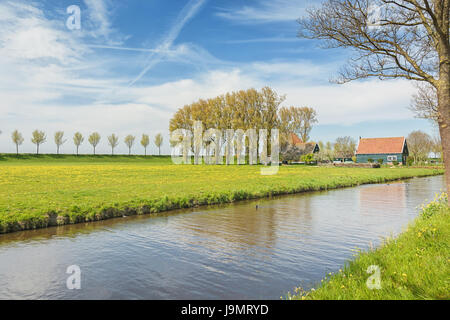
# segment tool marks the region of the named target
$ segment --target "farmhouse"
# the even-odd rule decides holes
[[[313,142],[303,142],[301,138],[300,138],[294,133],[290,133],[288,137],[288,141],[289,145],[295,147],[300,151],[301,155],[312,154],[317,153],[321,150],[320,149],[317,143]]]
[[[357,163],[368,163],[370,158],[376,162],[380,159],[382,159],[384,163],[392,163],[396,161],[405,165],[407,158],[409,154],[406,139],[405,137],[395,137],[393,138],[364,138],[360,139],[357,151],[356,153]]]

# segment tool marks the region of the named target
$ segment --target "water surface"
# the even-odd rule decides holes
[[[155,216],[134,217],[0,235],[0,299],[278,299],[297,285],[307,289],[317,285],[327,272],[335,272],[352,256],[354,247],[367,249],[370,244],[378,245],[382,237],[398,234],[418,213],[418,206],[445,187],[442,175],[382,185],[367,185],[346,189],[302,194],[214,207],[193,209]],[[71,265],[79,265],[82,273],[80,290],[68,290],[66,286],[66,268]]]

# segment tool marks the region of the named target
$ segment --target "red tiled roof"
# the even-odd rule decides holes
[[[358,149],[356,154],[396,154],[403,153],[405,142],[405,137],[396,137],[394,138],[366,138],[360,139]]]
[[[294,133],[290,133],[289,139],[291,144],[295,145],[300,144],[304,143],[303,142],[302,139],[301,139]]]

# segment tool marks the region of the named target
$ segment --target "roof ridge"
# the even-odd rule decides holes
[[[405,136],[398,136],[396,137],[389,137],[373,138],[361,138],[361,140],[366,139],[366,140],[371,139],[398,139],[402,138],[400,139],[405,139]]]

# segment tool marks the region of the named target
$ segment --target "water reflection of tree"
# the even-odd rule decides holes
[[[124,225],[128,228],[134,223],[145,223],[145,219],[151,219],[155,222],[163,223],[179,230],[179,234],[185,237],[185,243],[197,244],[196,240],[189,236],[189,232],[195,236],[204,238],[203,244],[217,249],[221,246],[237,249],[243,249],[253,246],[258,247],[262,250],[270,250],[274,248],[279,237],[295,240],[302,234],[309,234],[312,228],[311,199],[313,193],[293,196],[285,196],[231,205],[214,206],[210,208],[201,208],[162,213],[155,216],[134,216],[124,219],[118,218],[95,222],[67,225],[0,235],[0,246],[11,242],[48,240],[56,237],[75,238],[80,235],[85,235],[97,232],[104,232]],[[194,211],[194,215],[189,213]]]
[[[80,235],[87,235],[96,232],[104,231],[110,228],[118,227],[121,224],[127,224],[141,219],[150,218],[150,216],[133,216],[125,219],[121,218],[116,218],[100,221],[65,225],[32,230],[28,230],[4,234],[0,234],[0,245],[7,244],[12,242],[29,241],[34,241],[47,240],[56,237],[74,238]]]
[[[189,216],[186,221],[176,225],[181,233],[190,231],[193,236],[186,236],[185,242],[198,245],[198,241],[202,241],[202,245],[209,246],[215,250],[245,250],[250,247],[257,247],[263,250],[273,250],[280,238],[287,240],[298,240],[301,235],[312,233],[311,195],[299,195],[292,197],[283,197],[273,200],[262,200],[245,204],[238,204]]]

